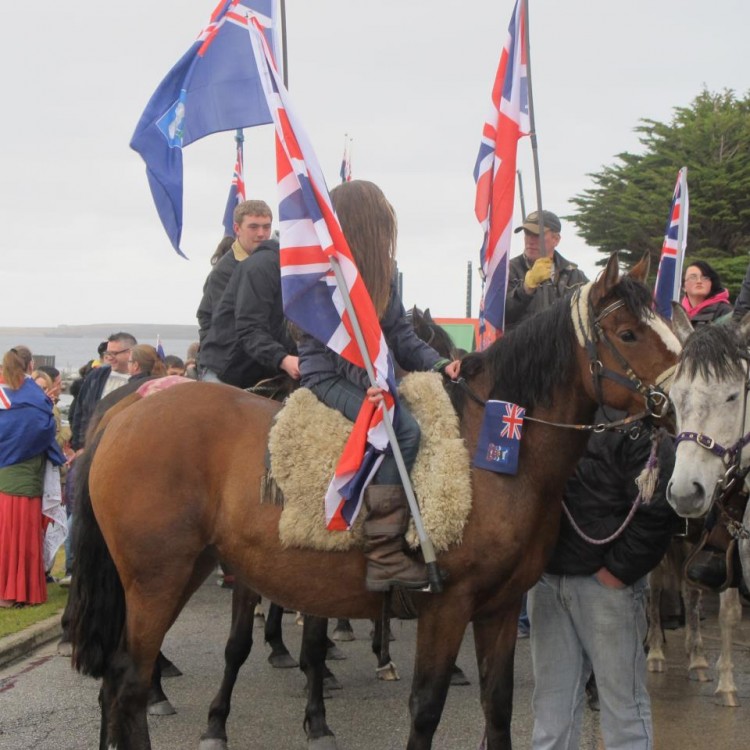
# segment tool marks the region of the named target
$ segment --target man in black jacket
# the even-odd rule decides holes
[[[259,245],[248,258],[236,266],[212,319],[211,327],[201,347],[202,380],[215,380],[244,388],[255,385],[258,381],[284,372],[295,380],[300,377],[296,346],[288,331],[282,305],[279,246],[275,240],[267,240]]]
[[[666,500],[666,487],[674,465],[674,451],[671,439],[662,433],[658,446],[658,481],[652,498],[632,511],[639,491],[635,481],[648,461],[652,445],[646,432],[635,439],[625,433],[609,431],[592,435],[585,454],[565,488],[564,501],[571,518],[564,512],[559,538],[544,575],[529,594],[532,657],[535,682],[533,701],[534,717],[533,750],[555,750],[579,746],[585,685],[593,669],[599,691],[602,732],[605,746],[634,750],[651,750],[653,746],[650,700],[646,688],[646,661],[643,643],[647,631],[646,614],[647,574],[662,558],[679,521]],[[596,421],[610,421],[624,415],[599,412]]]

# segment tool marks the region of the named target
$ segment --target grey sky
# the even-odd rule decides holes
[[[173,252],[156,214],[140,157],[127,148],[133,129],[152,91],[206,23],[216,1],[134,0],[116,5],[86,0],[65,3],[42,1],[33,4],[3,3],[0,15],[6,34],[0,55],[6,105],[0,123],[0,281],[0,325],[48,325],[105,322],[193,323],[210,256],[222,235],[221,222],[233,164],[232,133],[213,135],[185,149],[184,261]],[[449,316],[464,314],[466,262],[476,262],[482,235],[473,214],[474,192],[472,173],[498,60],[513,5],[512,0],[379,0],[287,0],[290,93],[330,184],[337,184],[345,132],[353,137],[352,176],[378,182],[397,210],[400,225],[399,264],[404,274],[404,301]],[[571,210],[568,199],[591,184],[586,174],[612,162],[617,153],[639,147],[633,129],[640,117],[668,120],[674,106],[687,106],[702,88],[748,90],[750,6],[745,0],[631,0],[617,3],[587,0],[530,0],[532,72],[545,207],[563,215]],[[263,197],[276,209],[272,125],[246,132],[246,177],[249,197]],[[561,251],[593,276],[596,256],[564,221]],[[535,206],[530,144],[521,140],[518,161],[524,177],[527,211]],[[478,278],[475,271],[474,314],[478,305]],[[515,237],[512,255],[521,251],[520,240]],[[664,195],[665,221],[671,195]]]

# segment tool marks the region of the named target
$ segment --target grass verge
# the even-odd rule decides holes
[[[68,589],[60,587],[57,583],[48,583],[47,588],[47,601],[41,605],[29,606],[19,609],[12,608],[8,609],[4,608],[0,609],[0,637],[11,635],[19,632],[32,625],[42,621],[56,614],[61,613],[65,606],[68,595]],[[64,552],[62,548],[57,554],[53,568],[52,575],[56,578],[64,576]]]

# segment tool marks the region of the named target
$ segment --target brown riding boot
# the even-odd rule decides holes
[[[404,535],[407,529],[409,514],[405,490],[399,485],[370,485],[365,492],[365,505],[367,514],[363,527],[365,539],[364,551],[367,558],[366,586],[369,591],[384,592],[395,586],[411,589],[422,589],[427,587],[429,583],[426,566],[408,556],[405,551]]]

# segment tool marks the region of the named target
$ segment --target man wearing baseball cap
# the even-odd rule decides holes
[[[521,225],[515,229],[515,233],[524,232],[524,252],[510,260],[508,287],[505,312],[505,328],[509,331],[524,319],[545,309],[559,299],[568,295],[577,287],[589,281],[584,273],[557,252],[556,248],[560,241],[561,221],[552,211],[543,210],[543,220],[545,253],[541,251],[539,218],[538,211],[530,213]]]

